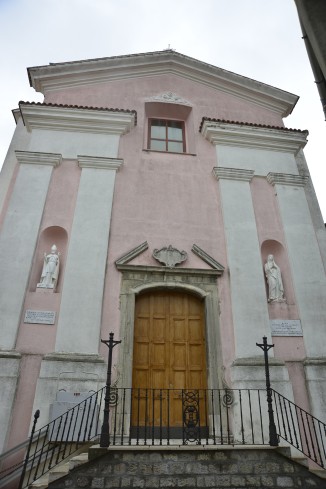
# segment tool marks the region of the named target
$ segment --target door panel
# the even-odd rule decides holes
[[[203,302],[193,296],[183,293],[159,291],[137,296],[135,311],[134,346],[133,359],[133,379],[132,426],[182,426],[182,408],[181,389],[206,389],[206,353]],[[204,404],[202,403],[200,415],[202,419],[206,418]],[[152,396],[152,389],[156,390]],[[201,399],[204,393],[200,393]]]

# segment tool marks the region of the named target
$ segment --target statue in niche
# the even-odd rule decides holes
[[[276,264],[273,255],[268,255],[266,263],[264,267],[268,285],[269,293],[268,302],[285,302],[284,293],[284,289],[281,274],[280,268]]]
[[[51,248],[51,252],[48,254],[44,253],[44,260],[43,267],[41,275],[40,283],[36,284],[38,288],[44,288],[55,289],[57,283],[59,272],[60,258],[59,260],[60,253],[58,253],[55,243]]]

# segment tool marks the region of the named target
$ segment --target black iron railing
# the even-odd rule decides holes
[[[268,421],[265,415],[266,408],[265,401],[266,394],[264,390],[244,389],[148,389],[141,388],[125,389],[114,389],[115,401],[111,400],[110,415],[110,433],[108,445],[118,446],[131,445],[169,445],[192,444],[219,445],[268,444]]]
[[[262,390],[237,389],[213,389],[209,390],[120,388],[111,387],[110,390],[107,446],[172,445],[238,445],[253,444],[268,445],[268,420],[266,416],[266,392]],[[104,387],[33,434],[24,462],[14,469],[22,474],[19,488],[26,487],[76,452],[86,443],[92,441],[96,443],[100,440],[106,391]]]
[[[108,416],[107,446],[119,447],[123,446],[204,445],[270,445],[269,420],[265,389],[169,389],[121,388],[111,387],[110,392]],[[80,449],[87,442],[99,443],[105,402],[105,387],[86,399],[33,434],[24,464],[17,468],[22,475],[20,488],[24,488]],[[296,448],[320,466],[325,468],[326,425],[272,389],[277,436]]]
[[[14,481],[20,478],[18,485],[19,489],[26,487],[46,473],[54,467],[78,451],[85,443],[98,439],[100,431],[100,410],[104,403],[105,387],[104,387],[67,411],[37,431],[33,431],[29,442],[24,460],[11,466],[2,471],[2,477],[0,474],[0,487],[4,487],[10,481]],[[34,416],[33,429],[36,423],[39,412],[37,411]],[[6,465],[5,459],[2,465]]]
[[[276,417],[276,427],[278,436],[300,451],[307,457],[313,461],[322,468],[326,468],[326,424],[321,421],[280,394],[272,389]]]

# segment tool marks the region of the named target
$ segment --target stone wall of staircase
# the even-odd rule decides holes
[[[69,489],[148,488],[234,488],[238,489],[267,488],[276,489],[280,488],[325,489],[326,481],[309,472],[307,468],[289,459],[274,449],[228,449],[210,450],[206,449],[168,450],[142,449],[138,450],[94,450],[90,452],[94,459],[70,472],[67,476],[50,483],[49,489]]]

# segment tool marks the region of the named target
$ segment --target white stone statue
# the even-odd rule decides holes
[[[276,264],[274,260],[274,255],[268,255],[266,263],[264,267],[268,285],[269,291],[269,295],[268,302],[285,302],[284,293],[284,289],[282,281],[280,268]]]
[[[60,253],[58,253],[55,243],[51,248],[51,252],[48,254],[44,253],[44,260],[43,267],[41,275],[40,283],[36,284],[38,288],[46,288],[55,289],[57,283],[59,272],[60,258],[59,260]]]

